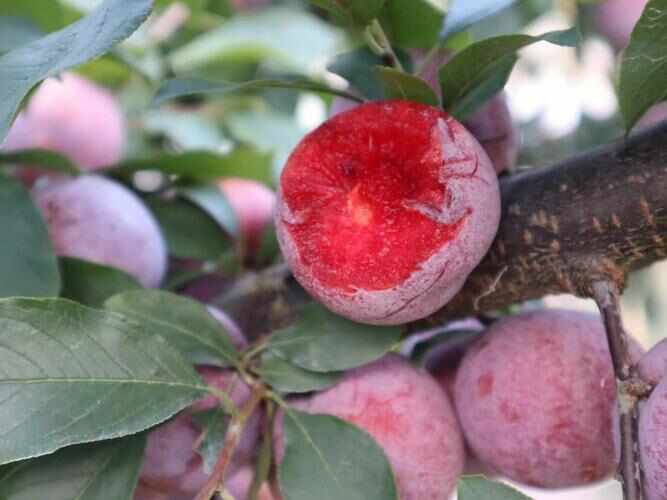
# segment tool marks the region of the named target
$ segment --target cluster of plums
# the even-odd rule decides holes
[[[508,316],[495,322],[459,356],[448,356],[446,344],[432,351],[427,358],[428,371],[412,364],[408,358],[393,354],[365,366],[350,371],[334,386],[316,394],[288,399],[290,406],[309,413],[334,415],[364,429],[382,447],[392,467],[401,500],[448,500],[461,473],[471,472],[507,478],[531,486],[553,489],[587,485],[613,475],[619,458],[618,418],[616,384],[601,318],[596,315],[565,310],[544,310]],[[191,415],[215,404],[209,397],[151,433],[136,500],[184,500],[193,498],[207,478],[201,457],[194,451],[200,432]],[[659,384],[641,410],[640,445],[647,500],[663,499],[667,493],[667,439],[663,430],[667,422],[667,382],[661,382],[667,369],[667,342],[660,343],[646,355],[633,340],[629,349],[644,380]],[[234,498],[245,498],[253,476],[263,413],[259,411],[250,419],[224,484]],[[239,407],[249,398],[249,390],[232,371],[200,366],[200,373],[210,384],[227,391]],[[274,420],[274,464],[278,468],[284,454],[281,411]],[[277,481],[272,479],[262,486],[259,499],[282,499]]]
[[[2,150],[42,149],[53,150],[65,156],[82,171],[76,178],[60,175],[32,166],[21,166],[16,171],[16,177],[29,187],[47,225],[56,253],[61,256],[74,257],[117,268],[133,276],[145,287],[158,287],[165,276],[168,263],[166,246],[158,223],[140,198],[124,185],[101,175],[105,168],[121,161],[127,133],[126,123],[120,105],[109,91],[73,73],[67,73],[56,79],[49,79],[42,83],[18,117],[2,145]],[[223,178],[217,184],[238,216],[246,252],[256,252],[263,229],[272,216],[275,194],[262,184],[248,179]]]

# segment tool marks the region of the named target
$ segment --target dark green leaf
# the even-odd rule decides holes
[[[482,476],[465,476],[458,480],[458,500],[531,500],[530,498],[511,487],[505,484],[495,481],[489,480]]]
[[[667,49],[667,0],[650,0],[647,4],[642,15],[632,33],[629,45],[624,51],[621,64],[619,87],[619,103],[626,131],[630,131],[643,114],[653,105],[667,98],[667,61],[664,56]]]
[[[400,341],[401,329],[398,327],[384,327],[368,325],[353,322],[332,313],[318,304],[310,304],[304,308],[302,316],[295,324],[275,332],[272,336],[268,346],[284,359],[304,369],[319,372],[341,371],[363,365],[382,357]]]
[[[167,243],[169,254],[174,257],[207,260],[216,260],[224,253],[230,249],[230,239],[215,221],[207,213],[197,206],[185,200],[177,199],[167,201],[157,196],[145,199],[147,206],[151,209],[157,220]]]
[[[544,41],[564,46],[576,46],[578,39],[578,31],[574,29],[551,32],[536,37],[527,35],[505,35],[491,38],[472,44],[457,54],[439,70],[439,76],[443,99],[443,107],[456,116],[463,111],[470,113],[485,102],[487,98],[502,89],[517,58],[516,52],[533,43]]]
[[[449,6],[442,37],[445,38],[457,33],[465,30],[479,21],[495,14],[499,11],[512,5],[517,0],[475,0],[473,3],[468,0],[452,0]]]
[[[325,415],[313,415],[293,410],[287,410],[284,417],[285,456],[279,469],[279,477],[282,493],[290,500],[394,500],[399,500],[391,467],[383,451],[368,433],[336,417]]]
[[[31,461],[14,465],[5,477],[0,477],[0,497],[4,500],[32,500],[43,498],[50,500],[131,500],[141,467],[145,443],[145,436],[140,434],[134,436],[92,444],[82,445],[67,448],[53,454]]]
[[[475,87],[448,111],[460,121],[466,120],[485,103],[499,92],[506,84],[517,60],[518,56],[514,55],[501,59],[487,74],[487,78]]]
[[[374,68],[383,64],[383,59],[366,48],[356,50],[339,55],[328,65],[327,69],[332,72],[337,74],[348,81],[353,89],[359,92],[363,96],[372,100],[380,100],[384,98],[384,94],[382,82]],[[412,71],[412,61],[409,55],[405,52],[398,50],[397,55],[407,73]]]
[[[260,246],[257,252],[256,258],[257,264],[268,264],[274,261],[276,257],[280,255],[280,250],[274,223],[272,220],[265,228],[262,234]]]
[[[60,278],[56,256],[45,225],[38,210],[33,203],[29,193],[21,184],[0,174],[0,228],[2,228],[2,239],[0,257],[0,297],[17,296],[56,296],[60,288]]]
[[[305,370],[297,366],[286,361],[268,349],[262,353],[260,366],[258,372],[262,379],[276,390],[282,393],[302,393],[321,390],[334,385],[342,376],[341,372],[320,373]]]
[[[228,154],[222,155],[209,152],[191,151],[181,153],[165,154],[152,158],[129,160],[120,164],[109,172],[122,175],[143,170],[157,170],[169,175],[177,175],[184,179],[201,182],[208,182],[224,177],[242,177],[254,179],[271,185],[272,180],[270,155],[248,147],[238,147]]]
[[[392,43],[405,48],[418,48],[429,49],[437,43],[443,25],[445,14],[445,9],[440,0],[388,0],[381,17],[382,25],[388,33]]]
[[[390,99],[401,99],[413,101],[433,106],[439,106],[438,98],[428,84],[423,80],[417,77],[392,68],[380,66],[377,70],[383,82],[385,90],[385,96]]]
[[[80,171],[68,158],[56,152],[45,150],[32,149],[30,150],[23,150],[11,152],[0,152],[0,164],[37,166],[42,169],[74,175],[77,175]]]
[[[305,91],[319,92],[346,97],[355,100],[359,100],[356,96],[321,83],[305,80],[254,80],[241,83],[186,79],[172,79],[164,82],[159,89],[153,101],[153,105],[159,105],[168,100],[186,96],[204,94],[215,94],[222,95],[260,89],[272,88],[277,89],[289,89]]]
[[[349,23],[363,27],[378,16],[386,0],[308,0],[313,4],[331,13],[336,17]]]
[[[98,308],[103,306],[104,302],[111,296],[125,291],[142,288],[135,278],[121,270],[91,262],[72,258],[60,258],[60,265],[63,283],[61,297],[79,302],[85,305]]]
[[[42,31],[29,19],[21,17],[0,17],[0,54],[35,40],[42,36]]]
[[[34,85],[42,80],[101,55],[134,32],[150,13],[152,4],[151,0],[107,0],[86,17],[59,31],[8,52],[0,57],[0,79],[3,83],[0,89],[0,141],[5,137],[14,115],[23,99]]]
[[[204,469],[207,473],[211,473],[224,447],[225,437],[229,422],[229,416],[220,408],[216,408],[211,410],[195,414],[192,418],[202,430],[202,437],[197,448],[197,453],[202,457]]]
[[[313,64],[335,51],[342,39],[341,33],[330,25],[304,10],[287,7],[275,7],[232,18],[217,29],[210,30],[175,50],[167,60],[178,75],[215,63],[242,59],[247,62],[269,61],[274,65],[285,67],[306,75]]]
[[[206,393],[207,389],[188,362],[161,337],[149,333],[145,327],[122,316],[89,308],[61,299],[0,299],[0,401],[0,464],[48,454],[66,446],[134,434],[165,420]]]
[[[110,298],[105,304],[106,309],[123,314],[138,321],[152,332],[156,332],[195,363],[214,364],[220,366],[228,366],[238,358],[238,353],[223,326],[209,314],[205,306],[194,300],[167,292],[155,290],[143,290],[126,292]]]
[[[239,223],[236,215],[228,200],[224,195],[221,190],[213,186],[194,186],[196,187],[184,188],[179,191],[180,195],[202,209],[211,217],[230,235],[236,237],[239,233]]]

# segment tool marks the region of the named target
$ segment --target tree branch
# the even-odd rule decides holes
[[[225,474],[240,440],[247,419],[251,416],[255,409],[263,399],[265,392],[264,386],[259,385],[252,387],[251,396],[238,413],[233,416],[230,423],[225,437],[223,449],[215,465],[212,473],[205,485],[194,500],[209,500],[224,483]]]
[[[637,398],[625,390],[626,382],[630,381],[633,362],[628,347],[628,337],[623,327],[620,313],[619,292],[616,286],[613,282],[601,280],[591,283],[591,294],[597,304],[603,319],[607,336],[610,351],[618,386],[618,403],[620,424],[621,448],[621,453],[617,476],[623,485],[624,500],[641,500],[640,470],[637,441],[638,437],[638,411]]]
[[[486,312],[553,293],[568,293],[590,297],[586,288],[594,273],[604,278],[611,276],[618,288],[622,289],[626,274],[667,257],[667,124],[663,124],[635,136],[573,158],[552,167],[535,169],[507,177],[501,181],[502,199],[502,219],[497,237],[485,259],[470,276],[461,292],[448,304],[429,319],[429,323],[440,323],[447,319]]]

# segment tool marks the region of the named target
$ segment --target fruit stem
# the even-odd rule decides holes
[[[273,453],[273,419],[275,411],[275,403],[270,400],[266,400],[265,406],[266,416],[263,421],[262,443],[258,454],[258,458],[255,473],[248,496],[248,500],[257,500],[261,486],[268,480],[271,468]]]
[[[617,475],[622,484],[624,500],[641,500],[640,470],[637,441],[638,431],[638,411],[637,398],[625,390],[626,382],[631,379],[633,362],[628,347],[628,338],[622,323],[620,308],[620,293],[616,284],[611,279],[592,282],[591,290],[593,298],[596,302],[604,322],[609,348],[618,385],[618,400],[620,420],[621,454]]]
[[[194,500],[210,500],[213,495],[220,490],[224,498],[224,481],[227,468],[240,441],[245,424],[256,408],[264,398],[266,389],[262,384],[257,384],[252,387],[251,396],[238,413],[232,417],[231,421],[227,430],[222,451],[215,465],[212,473],[205,485]]]
[[[434,57],[440,52],[441,48],[439,44],[434,45],[427,53],[417,68],[414,70],[414,75],[422,78],[426,70],[431,63]]]
[[[392,67],[404,73],[405,71],[390,42],[380,23],[376,18],[367,26],[367,41],[370,47],[377,55],[388,58]]]

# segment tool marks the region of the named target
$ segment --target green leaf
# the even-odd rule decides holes
[[[626,130],[628,133],[647,110],[653,105],[667,98],[667,61],[664,56],[667,49],[667,0],[650,0],[647,4],[631,35],[630,43],[623,53],[621,64],[618,94],[620,108]]]
[[[150,158],[128,160],[109,170],[109,174],[126,175],[143,170],[156,170],[168,175],[176,175],[184,179],[199,182],[209,182],[224,177],[243,177],[257,180],[271,186],[272,181],[271,162],[271,156],[265,152],[261,152],[249,147],[238,147],[228,154],[223,155],[202,151],[193,151],[170,154],[164,154]]]
[[[225,145],[229,143],[224,137],[214,119],[187,111],[179,111],[168,109],[162,109],[145,112],[142,117],[143,129],[152,136],[165,136],[176,149],[190,151],[204,151],[217,152]]]
[[[151,10],[152,0],[106,0],[103,4],[87,16],[63,29],[6,53],[0,57],[0,79],[3,83],[0,92],[0,142],[5,137],[20,103],[34,85],[42,80],[104,54],[113,46],[129,36],[147,17]]]
[[[274,153],[273,164],[273,177],[277,183],[281,171],[290,153],[307,132],[301,127],[293,116],[270,112],[249,111],[231,114],[227,118],[227,125],[232,135],[239,140],[255,146],[260,150]]]
[[[21,17],[0,17],[0,53],[6,52],[24,44],[31,42],[41,37],[43,33],[31,20]]]
[[[43,2],[22,2],[14,0],[0,0],[0,17],[10,16],[17,18],[22,18],[32,21],[43,32],[53,31],[62,27],[64,22],[64,16],[63,9],[59,2],[55,1]]]
[[[48,491],[48,500],[131,500],[141,467],[145,443],[145,436],[140,434],[134,436],[92,444],[70,447],[41,458],[12,466],[5,476],[0,475],[0,497],[4,500],[32,500],[45,497]]]
[[[576,46],[578,39],[578,31],[574,28],[569,30],[549,32],[540,36],[518,35],[504,35],[480,41],[469,46],[457,54],[446,64],[440,68],[439,76],[443,99],[443,107],[455,116],[468,114],[483,104],[489,96],[493,95],[503,88],[517,58],[516,52],[531,44],[543,41],[570,47]]]
[[[505,484],[495,481],[489,480],[482,476],[465,476],[458,480],[458,500],[532,500],[528,497],[515,489]]]
[[[9,165],[23,165],[36,166],[42,169],[62,173],[73,175],[79,174],[80,170],[66,157],[56,152],[46,150],[32,149],[9,152],[0,152],[0,165],[4,164]]]
[[[204,260],[216,260],[231,248],[231,240],[220,227],[204,210],[189,202],[181,199],[165,200],[157,196],[151,196],[144,200],[157,220],[167,243],[169,254],[174,257]]]
[[[337,56],[327,67],[329,71],[337,74],[348,81],[353,89],[359,92],[363,96],[372,100],[382,100],[385,96],[382,81],[374,67],[383,65],[383,61],[381,57],[373,53],[367,48],[362,48],[354,51],[341,54]],[[407,72],[412,72],[412,59],[406,52],[397,50],[397,56]]]
[[[194,422],[202,429],[201,437],[196,451],[202,457],[204,469],[207,473],[211,473],[224,447],[225,438],[229,422],[229,417],[220,407],[203,412],[194,414],[193,417]]]
[[[262,379],[276,390],[282,393],[303,393],[320,390],[324,389],[333,385],[342,377],[343,373],[339,372],[320,373],[306,370],[286,361],[270,350],[267,350],[262,353],[260,366],[257,370]]]
[[[391,467],[383,451],[368,433],[336,417],[325,415],[313,415],[289,409],[285,411],[284,426],[285,456],[279,468],[279,477],[282,493],[290,500],[341,500],[398,500],[398,495]]]
[[[390,99],[401,99],[413,101],[433,106],[438,106],[439,102],[438,98],[428,84],[423,80],[417,77],[389,67],[380,66],[376,68],[384,85],[386,97]]]
[[[221,190],[214,186],[196,186],[188,188],[184,188],[178,191],[181,196],[202,209],[211,217],[230,235],[234,237],[238,236],[239,232],[239,223],[236,215],[231,205]]]
[[[221,61],[242,60],[246,62],[257,61],[269,61],[273,64],[297,71],[305,75],[318,60],[334,52],[342,39],[340,32],[311,14],[303,10],[286,7],[275,7],[246,15],[234,17],[220,27],[202,34],[170,54],[168,61],[177,74],[191,71]]]
[[[122,293],[107,300],[105,304],[106,309],[135,319],[151,331],[157,332],[192,361],[196,363],[213,364],[220,366],[230,366],[238,357],[238,353],[223,326],[209,314],[205,306],[194,300],[158,290],[142,290]]]
[[[60,265],[63,283],[61,297],[79,302],[85,305],[97,308],[102,307],[104,303],[109,297],[125,291],[142,288],[135,278],[121,270],[91,262],[72,258],[60,258]]]
[[[474,88],[450,109],[449,112],[460,121],[468,119],[476,111],[498,93],[506,84],[517,60],[519,56],[513,55],[502,59],[487,75],[487,78]]]
[[[442,37],[444,39],[456,33],[464,31],[476,23],[488,17],[498,13],[499,11],[512,5],[517,0],[475,0],[473,3],[468,0],[452,0],[448,10]]]
[[[160,336],[150,334],[145,327],[122,316],[89,308],[61,299],[3,299],[0,305],[0,402],[0,464],[48,454],[66,446],[134,434],[165,420],[206,393],[207,389],[188,362]]]
[[[259,266],[263,264],[267,265],[274,261],[281,253],[275,228],[275,224],[273,220],[271,220],[264,229],[261,240],[260,245],[255,258]]]
[[[171,79],[162,83],[153,101],[154,106],[160,105],[166,101],[185,96],[205,94],[214,94],[223,95],[261,89],[288,89],[313,92],[320,92],[349,98],[361,102],[356,96],[321,83],[307,80],[284,80],[274,79],[254,80],[241,83],[192,79]]]
[[[351,24],[363,27],[379,15],[386,0],[308,0],[313,4],[333,14],[334,16]]]
[[[380,19],[393,44],[406,48],[417,48],[428,49],[434,46],[438,41],[445,17],[445,10],[441,1],[435,0],[387,0],[385,8]]]
[[[284,359],[307,370],[318,372],[328,372],[345,370],[360,366],[381,358],[400,341],[401,329],[397,327],[384,327],[368,325],[353,322],[332,313],[318,304],[310,304],[304,308],[302,316],[293,325],[277,331],[271,336],[268,346]]]
[[[45,225],[38,210],[33,203],[29,193],[19,182],[0,175],[0,228],[2,228],[2,241],[0,255],[0,297],[17,296],[54,296],[58,294],[61,285],[57,259]]]

